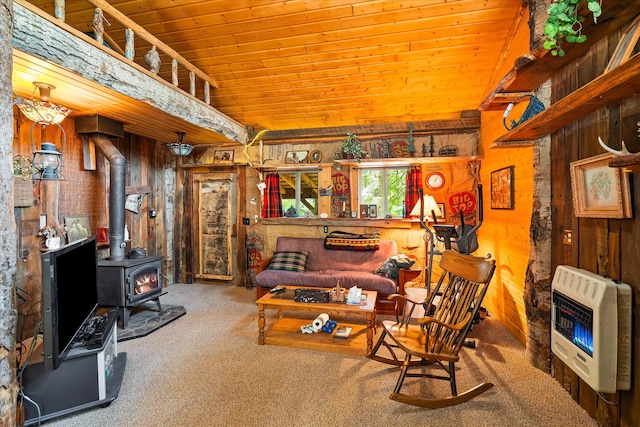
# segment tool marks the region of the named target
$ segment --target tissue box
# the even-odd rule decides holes
[[[312,289],[299,289],[301,288],[295,290],[294,299],[296,302],[315,303],[329,303],[330,299],[329,295],[329,291],[324,290]]]

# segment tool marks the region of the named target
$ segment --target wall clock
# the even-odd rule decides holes
[[[445,183],[445,179],[443,174],[439,172],[430,172],[426,178],[426,185],[429,189],[434,191],[439,190],[443,188]]]

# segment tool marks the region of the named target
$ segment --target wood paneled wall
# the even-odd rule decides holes
[[[533,149],[529,147],[503,148],[490,148],[496,138],[507,132],[503,124],[503,111],[482,112],[481,121],[480,144],[482,152],[481,182],[484,189],[484,222],[479,231],[479,249],[476,253],[477,256],[490,254],[496,261],[497,267],[492,283],[485,298],[484,303],[491,315],[497,318],[524,344],[526,343],[527,325],[526,312],[523,300],[524,285],[530,254],[530,243],[529,230],[531,221],[533,192]],[[499,210],[490,208],[491,190],[491,172],[509,166],[514,166],[514,210]],[[505,57],[503,67],[495,73],[497,80],[505,75],[513,65],[517,57],[529,51],[529,30],[526,17],[521,23]],[[513,111],[513,117],[517,117],[517,112]]]
[[[19,262],[16,280],[18,297],[17,306],[20,316],[17,334],[17,341],[32,336],[41,317],[41,255],[43,248],[43,239],[38,235],[40,214],[47,214],[47,222],[63,223],[66,216],[88,215],[92,234],[96,234],[98,227],[108,227],[109,161],[96,149],[96,170],[84,170],[82,136],[75,133],[74,119],[70,116],[61,125],[66,134],[66,143],[63,149],[60,129],[54,126],[43,128],[39,125],[32,127],[36,149],[42,141],[54,142],[59,150],[63,150],[65,164],[62,173],[66,179],[61,181],[33,181],[33,203],[31,207],[14,208],[18,233],[18,252],[23,255],[23,262]],[[141,212],[136,214],[126,211],[126,220],[131,238],[130,247],[145,247],[149,255],[167,256],[166,247],[165,228],[162,224],[165,200],[163,173],[164,167],[164,152],[154,141],[126,134],[124,138],[111,140],[127,159],[126,186],[148,186],[150,190],[145,196]],[[14,109],[14,135],[13,154],[23,153],[31,156],[32,149],[30,132],[32,123]],[[148,212],[151,207],[159,214],[156,218],[149,218]],[[107,250],[100,250],[100,256],[108,256]]]
[[[640,285],[640,262],[638,243],[640,239],[640,208],[637,202],[640,198],[640,188],[637,184],[637,174],[631,174],[633,207],[633,219],[576,218],[573,214],[569,162],[598,155],[604,152],[597,142],[598,135],[614,148],[620,149],[620,141],[624,141],[631,152],[640,152],[640,139],[637,131],[640,120],[640,96],[635,96],[588,115],[564,127],[553,135],[551,157],[553,171],[552,188],[554,215],[554,243],[552,253],[552,267],[562,264],[573,265],[628,284],[633,288],[634,312],[638,314]],[[636,315],[633,321],[633,377],[631,390],[600,396],[578,378],[575,373],[556,358],[553,364],[553,375],[597,421],[599,425],[626,426],[640,425],[640,411],[637,404],[639,398],[640,360],[639,321]],[[553,86],[554,98],[559,99],[566,94],[592,80],[603,72],[617,42],[617,34],[600,42],[572,66],[568,67],[556,76]],[[559,243],[562,229],[572,230],[572,244],[568,246]]]

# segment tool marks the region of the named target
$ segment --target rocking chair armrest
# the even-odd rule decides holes
[[[443,322],[435,318],[429,316],[420,318],[419,317],[418,321],[421,325],[425,325],[429,323],[436,323],[445,327],[449,329],[456,330],[460,330],[464,328],[469,322],[471,317],[471,313],[467,313],[462,321],[461,321],[456,324],[451,324]]]
[[[411,299],[404,295],[396,294],[391,294],[386,298],[390,300],[395,299],[401,299],[410,302],[414,304],[424,304],[428,302],[429,296],[427,296],[427,298],[420,300],[416,301]]]

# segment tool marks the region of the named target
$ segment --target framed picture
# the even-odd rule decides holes
[[[442,219],[443,221],[446,217],[445,208],[445,203],[437,203],[438,207],[440,211],[441,215],[435,217],[438,219]]]
[[[319,163],[322,159],[322,154],[319,150],[315,150],[311,152],[310,157],[310,162],[313,163]]]
[[[365,204],[362,204],[359,206],[360,218],[368,218],[369,216],[369,205]]]
[[[287,151],[285,158],[285,164],[291,164],[308,163],[309,159],[309,152],[301,150],[299,151]]]
[[[510,166],[491,172],[491,203],[490,205],[491,209],[513,209],[513,166]]]
[[[214,163],[219,164],[232,164],[234,160],[234,150],[216,150],[214,153]]]
[[[573,199],[574,215],[578,217],[611,218],[632,218],[629,176],[618,168],[613,168],[608,166],[609,161],[617,156],[613,154],[606,153],[600,155],[576,161],[570,163],[570,169]]]
[[[67,235],[69,243],[91,236],[91,230],[88,216],[66,216],[65,219],[65,225],[67,229]]]
[[[368,206],[368,217],[371,218],[377,218],[377,205],[373,204],[369,205]]]

